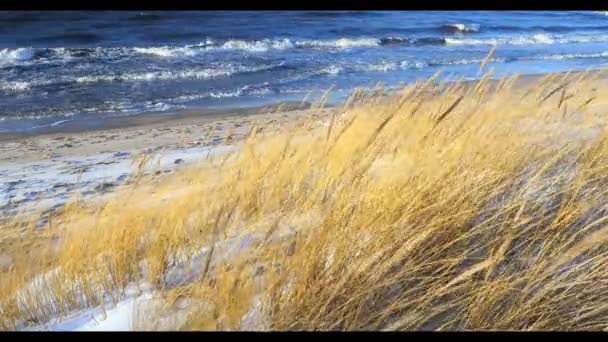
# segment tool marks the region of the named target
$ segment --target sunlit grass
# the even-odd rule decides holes
[[[490,82],[491,71],[477,83],[437,83],[435,78],[409,86],[389,96],[358,91],[342,106],[335,107],[327,120],[312,119],[321,106],[311,107],[311,120],[278,133],[262,134],[254,126],[247,140],[234,152],[207,160],[155,182],[145,175],[101,205],[72,204],[37,228],[37,219],[23,216],[7,219],[0,229],[0,245],[12,262],[0,272],[0,327],[7,330],[42,324],[51,318],[121,300],[129,286],[148,284],[154,289],[153,297],[138,309],[135,329],[226,330],[334,330],[593,329],[608,329],[608,142],[602,108],[608,98],[597,73],[552,75],[535,82],[517,85],[517,76]]]

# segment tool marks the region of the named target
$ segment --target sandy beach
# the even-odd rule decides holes
[[[19,210],[45,210],[62,206],[65,202],[77,194],[87,198],[97,198],[124,183],[128,183],[129,176],[132,175],[134,162],[142,155],[158,155],[156,162],[144,171],[158,177],[183,165],[187,165],[212,153],[227,151],[240,143],[255,123],[259,130],[270,131],[308,119],[307,110],[308,104],[287,105],[258,108],[221,110],[191,110],[176,113],[170,116],[137,116],[106,121],[101,127],[89,129],[67,125],[54,127],[48,131],[31,136],[0,135],[0,175],[4,181],[0,184],[0,212],[4,214],[14,213]],[[323,115],[329,111],[322,110],[315,113]]]

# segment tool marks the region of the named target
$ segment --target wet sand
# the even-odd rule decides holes
[[[26,134],[0,134],[0,167],[9,163],[30,161],[44,159],[51,159],[64,156],[75,156],[122,150],[133,152],[161,146],[166,147],[182,147],[194,145],[215,144],[241,138],[247,133],[252,123],[268,129],[301,119],[310,104],[297,105],[287,104],[283,105],[256,108],[215,110],[207,109],[192,109],[164,115],[145,114],[128,117],[109,118],[99,122],[93,118],[86,123],[80,122],[68,123],[64,125],[46,128],[42,131]]]

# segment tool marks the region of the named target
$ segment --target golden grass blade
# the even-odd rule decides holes
[[[480,67],[478,74],[479,73],[483,72],[483,71],[489,62],[490,62],[494,55],[496,50],[496,48],[495,46],[491,48],[491,49],[487,55],[482,61]]]

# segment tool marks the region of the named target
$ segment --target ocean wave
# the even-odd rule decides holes
[[[344,64],[344,65],[332,64],[318,69],[310,73],[302,73],[298,79],[319,75],[337,75],[342,73],[355,72],[387,72],[399,70],[421,69],[429,65],[425,61],[406,60],[404,61],[384,61],[376,63]]]
[[[9,116],[0,115],[0,121],[29,120],[35,120],[46,119],[50,117],[71,117],[76,114],[73,112],[56,112],[52,113],[38,114],[40,113],[32,114],[30,113],[26,114],[18,113],[14,113]],[[36,126],[31,128],[45,127],[43,126]]]
[[[554,44],[583,43],[604,42],[608,42],[608,35],[594,35],[560,36],[544,34],[533,34],[535,35],[525,36],[475,39],[469,38],[445,38],[446,44],[451,45],[523,45],[546,44]]]
[[[103,47],[83,48],[65,47],[43,48],[32,48],[0,49],[0,64],[9,62],[15,64],[22,62],[29,63],[33,61],[39,63],[59,62],[64,62],[68,60],[83,58],[98,58],[100,59],[107,58],[128,57],[139,54],[144,54],[162,56],[166,57],[184,55],[192,55],[197,51],[184,47],[178,47],[162,46],[160,47]]]
[[[413,38],[397,37],[389,36],[391,37],[381,38],[380,41],[380,46],[403,45],[423,46],[426,45],[445,45],[445,38],[441,37],[425,37]]]
[[[221,67],[208,68],[196,70],[172,71],[161,71],[137,73],[131,73],[108,75],[95,75],[78,77],[74,80],[78,83],[113,82],[123,81],[130,82],[140,82],[160,80],[196,79],[208,79],[229,76],[241,73],[248,73],[269,70],[282,66],[284,63],[254,66],[240,66],[228,65]]]
[[[243,90],[239,88],[239,89],[232,91],[216,91],[208,93],[209,97],[218,99],[221,98],[227,98],[238,97],[242,95]]]
[[[480,25],[476,24],[471,24],[456,23],[452,24],[441,25],[440,29],[442,32],[453,33],[474,32],[478,32],[480,28]]]
[[[522,57],[518,59],[525,60],[564,60],[568,59],[589,58],[608,58],[608,50],[603,52],[593,53],[570,53],[562,54],[542,55],[538,56]]]
[[[344,71],[344,68],[340,66],[336,65],[330,65],[326,67],[320,69],[318,73],[320,74],[335,75],[336,75]]]
[[[143,104],[146,111],[158,112],[162,112],[166,111],[170,109],[174,109],[175,107],[176,106],[167,103],[161,102],[155,102],[149,101]]]
[[[264,52],[270,50],[281,50],[293,48],[332,49],[346,49],[366,47],[377,47],[382,45],[401,44],[407,44],[417,42],[417,39],[402,38],[398,37],[376,38],[364,37],[362,38],[340,38],[331,40],[297,40],[293,41],[287,38],[279,39],[268,39],[247,41],[243,40],[229,40],[221,44],[210,41],[192,46],[210,50],[219,49],[229,49],[242,50],[254,52]],[[437,42],[442,42],[441,38],[434,41]]]
[[[406,69],[420,69],[424,68],[428,66],[428,63],[421,61],[409,61],[405,60],[407,61],[402,61],[400,64],[400,68],[405,70]]]
[[[270,94],[273,92],[268,86],[268,82],[266,82],[262,85],[256,85],[258,86],[250,85],[246,85],[239,88],[235,90],[229,91],[213,91],[208,93],[208,97],[215,98],[226,98],[237,97],[247,95],[265,95]]]
[[[133,51],[140,54],[149,55],[154,55],[164,57],[186,56],[190,56],[195,55],[196,51],[192,49],[184,47],[175,47],[163,46],[161,47],[137,47],[133,48]]]
[[[275,50],[281,50],[293,48],[294,44],[290,40],[285,38],[286,39],[273,39],[251,40],[228,40],[222,43],[219,43],[211,39],[208,39],[204,42],[193,45],[186,45],[186,48],[191,49],[196,52],[201,51],[228,50],[239,50],[251,52],[265,52],[272,49]]]
[[[400,62],[392,61],[388,61],[377,63],[362,64],[353,66],[352,68],[354,71],[373,72],[386,72],[399,70],[422,69],[428,65],[426,62],[413,60],[405,60]]]
[[[424,38],[412,39],[395,37],[381,38],[341,38],[333,40],[299,40],[293,41],[289,39],[235,40],[229,40],[222,42],[217,42],[211,39],[194,45],[176,46],[118,47],[103,47],[81,48],[66,47],[44,48],[28,48],[4,49],[0,50],[0,66],[28,65],[33,62],[45,64],[50,63],[64,63],[71,60],[92,59],[105,59],[128,58],[136,56],[147,56],[165,58],[192,57],[204,52],[237,50],[254,53],[261,53],[273,50],[283,50],[296,48],[303,49],[345,49],[386,46],[396,44],[414,45],[437,44],[443,44],[443,38]]]
[[[29,82],[19,81],[5,81],[0,83],[0,90],[3,91],[16,92],[20,92],[25,91],[30,89],[30,84]]]
[[[392,37],[381,38],[380,41],[380,45],[384,46],[397,45],[401,45],[410,44],[412,43],[412,39],[399,37],[394,37],[390,36]]]
[[[296,41],[295,46],[301,48],[332,48],[345,49],[361,47],[373,47],[381,45],[381,40],[376,38],[342,38],[334,40],[310,40]]]
[[[67,81],[63,78],[53,78],[53,79],[41,77],[37,77],[35,78],[31,78],[26,81],[22,80],[14,80],[0,81],[0,91],[11,92],[21,92],[28,91],[34,88],[43,86],[54,85],[65,83],[72,83],[69,81]]]
[[[589,53],[572,53],[556,54],[544,55],[522,56],[508,58],[498,57],[493,57],[488,61],[492,63],[500,63],[516,61],[535,60],[561,60],[585,58],[608,58],[608,50],[603,52]],[[428,65],[433,66],[465,65],[474,64],[479,64],[483,62],[484,58],[461,58],[463,59],[445,60],[437,60],[429,62]]]
[[[396,62],[382,62],[380,63],[373,63],[360,65],[356,65],[355,64],[354,69],[358,71],[379,72],[385,72],[397,70],[399,68],[399,64]]]
[[[161,80],[192,79],[205,79],[230,75],[235,72],[231,70],[203,69],[205,70],[193,70],[177,72],[167,71],[154,72],[136,73],[129,73],[113,75],[106,75],[84,76],[76,78],[76,83],[116,82],[119,81],[128,81],[135,82]]]
[[[265,39],[263,40],[254,41],[234,40],[230,40],[223,43],[219,48],[224,49],[232,49],[249,51],[256,52],[264,52],[270,49],[281,50],[295,47],[294,44],[288,39],[270,40],[272,39]]]
[[[53,127],[58,126],[67,122],[73,121],[73,119],[64,119],[62,120],[61,120],[51,123],[49,126]]]
[[[24,61],[32,59],[34,56],[34,49],[30,48],[19,48],[13,49],[5,48],[0,50],[0,63],[12,62],[19,61]]]
[[[460,65],[479,64],[483,62],[485,58],[472,58],[470,59],[464,58],[460,59],[450,60],[439,60],[430,62],[429,65],[434,66],[443,66],[456,65]],[[489,62],[494,63],[502,63],[508,60],[504,58],[495,57],[490,59],[489,58]]]
[[[211,40],[195,45],[186,46],[187,48],[207,50],[240,50],[252,52],[265,52],[271,50],[282,50],[294,48],[307,49],[346,49],[395,45],[426,45],[443,44],[445,39],[438,37],[410,38],[402,37],[391,37],[380,38],[367,37],[355,38],[340,38],[331,40],[297,40],[293,41],[287,38],[279,39],[273,39],[253,40],[249,41],[243,40],[229,40],[222,43],[218,43]]]
[[[446,45],[518,45],[541,44],[552,44],[556,41],[550,36],[545,34],[536,34],[532,36],[507,37],[501,38],[486,38],[482,39],[462,38],[445,38]]]
[[[293,41],[287,38],[280,39],[244,40],[234,39],[228,40],[222,43],[218,43],[212,40],[207,40],[206,42],[195,45],[190,45],[186,47],[197,49],[210,50],[240,50],[252,52],[265,52],[269,50],[282,50],[296,48],[323,48],[346,49],[361,47],[371,47],[380,45],[380,40],[376,38],[342,38],[331,40],[299,40]]]
[[[560,34],[538,33],[536,34],[498,37],[478,38],[455,36],[402,37],[396,36],[374,37],[342,38],[323,40],[291,40],[287,38],[275,39],[247,40],[232,39],[224,41],[206,40],[197,44],[177,46],[103,47],[81,48],[68,47],[40,48],[25,47],[0,49],[0,66],[25,65],[35,63],[61,63],[75,59],[84,59],[129,58],[135,56],[148,56],[166,58],[191,57],[203,52],[236,50],[254,53],[292,49],[319,49],[342,50],[357,48],[366,48],[389,47],[397,45],[412,46],[471,45],[527,45],[608,42],[608,34]],[[446,24],[453,30],[460,32],[473,32],[479,28],[475,24]]]
[[[100,47],[94,48],[69,48],[65,47],[47,48],[33,48],[2,49],[0,51],[0,65],[29,65],[33,63],[44,64],[59,62],[65,62],[77,58],[91,58],[114,57],[120,55],[126,55],[131,54],[128,48],[104,48]]]

